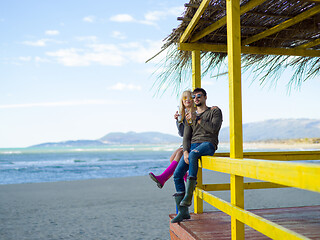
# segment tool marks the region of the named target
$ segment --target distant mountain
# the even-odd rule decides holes
[[[56,142],[52,142],[44,143],[36,145],[30,146],[33,147],[71,147],[86,147],[95,146],[99,146],[106,145],[100,141],[96,140],[69,140],[71,141]]]
[[[171,143],[175,143],[183,141],[181,137],[177,137],[169,134],[165,134],[157,132],[145,132],[141,133],[131,132],[124,133],[118,132],[113,132],[115,133],[110,133],[99,139],[99,141],[100,141],[107,144],[152,144]]]
[[[260,141],[267,140],[295,139],[298,138],[320,138],[320,120],[314,119],[275,119],[273,120],[269,120],[258,122],[243,124],[243,134],[244,142]],[[182,138],[173,135],[156,132],[145,132],[141,133],[131,132],[124,133],[118,132],[114,132],[108,134],[97,140],[80,140],[51,143],[47,143],[31,146],[32,147],[75,147],[98,146],[121,144],[155,144],[178,143],[182,143]],[[229,142],[229,127],[221,129],[219,137],[220,142]]]
[[[316,138],[320,137],[320,119],[272,119],[274,120],[269,120],[258,122],[243,124],[243,138],[244,142],[260,141],[267,140],[287,139],[306,138]],[[221,129],[219,138],[220,142],[229,142],[229,127]]]
[[[54,142],[44,143],[36,145],[30,146],[33,147],[82,147],[99,146],[119,144],[156,144],[177,143],[181,143],[183,138],[172,135],[156,132],[146,132],[142,133],[130,132],[125,133],[117,132],[113,132],[115,133],[110,133],[99,139],[95,140],[76,140],[72,141]]]

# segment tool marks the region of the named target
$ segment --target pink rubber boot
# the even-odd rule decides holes
[[[160,188],[162,188],[166,181],[173,175],[174,171],[176,168],[179,162],[173,161],[172,162],[167,168],[161,175],[155,176],[151,171],[149,174],[150,178],[158,184],[156,185]]]

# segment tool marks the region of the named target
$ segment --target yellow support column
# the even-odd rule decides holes
[[[201,87],[201,61],[200,52],[199,50],[195,50],[193,51],[192,52],[192,88],[194,89],[200,87]],[[194,212],[197,213],[202,213],[203,211],[203,200],[197,195],[195,190],[194,195]],[[197,187],[202,188],[202,169],[203,168],[199,167],[198,171],[197,180]],[[199,166],[202,166],[201,165],[201,159],[199,159]]]
[[[240,20],[240,0],[227,0],[227,27],[228,59],[229,83],[229,97],[230,119],[230,158],[243,158],[242,128],[242,111],[241,88],[241,43]],[[235,175],[231,175],[230,180],[230,184],[231,204],[241,208],[244,207],[243,177]],[[233,240],[240,240],[244,239],[244,224],[231,215],[231,234]]]
[[[199,213],[203,213],[203,200],[195,193],[198,191],[194,191],[194,213],[199,214]],[[199,159],[199,166],[201,166],[201,167],[198,168],[197,179],[197,187],[201,189],[203,188],[203,183],[202,170],[202,159]]]
[[[199,87],[200,89],[201,85],[201,67],[200,52],[199,50],[196,50],[192,51],[192,88],[194,89]]]

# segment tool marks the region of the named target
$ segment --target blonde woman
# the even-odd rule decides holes
[[[180,100],[179,108],[179,112],[177,111],[174,116],[178,130],[179,135],[183,138],[184,126],[186,124],[191,124],[192,119],[194,115],[195,117],[195,112],[196,108],[195,108],[193,99],[192,98],[192,92],[189,90],[187,90],[182,93]],[[183,149],[181,145],[171,156],[170,159],[170,164],[165,171],[161,174],[157,176],[150,172],[149,175],[152,180],[156,182],[158,187],[161,188],[163,187],[165,183],[173,174],[177,165],[183,154]]]

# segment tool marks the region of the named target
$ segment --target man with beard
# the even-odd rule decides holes
[[[198,159],[202,156],[213,156],[217,149],[218,141],[218,136],[222,122],[222,111],[217,107],[210,108],[206,105],[207,95],[205,90],[201,88],[194,89],[192,97],[197,108],[197,113],[188,113],[186,116],[187,121],[192,119],[192,124],[189,125],[185,124],[183,139],[183,156],[178,165],[174,173],[174,180],[176,191],[174,195],[175,201],[178,209],[178,213],[176,217],[172,219],[172,223],[180,222],[184,219],[189,219],[190,217],[188,208],[192,202],[193,191],[195,190],[198,168]],[[189,169],[189,176],[187,180],[186,186],[185,186],[183,177]]]

